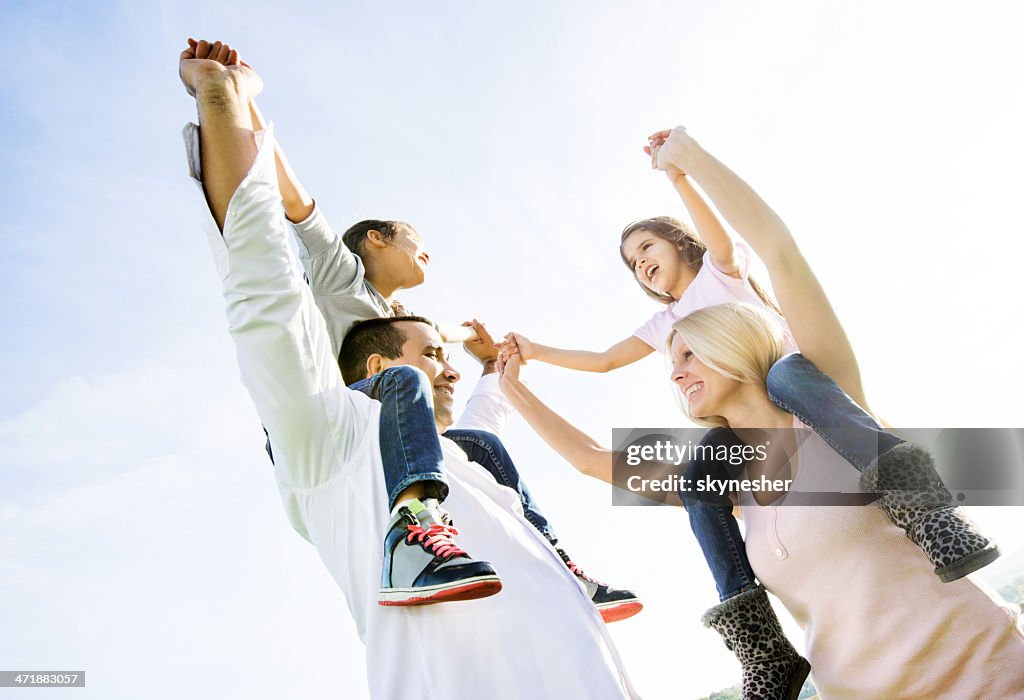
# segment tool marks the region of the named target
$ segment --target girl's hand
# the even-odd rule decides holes
[[[528,361],[537,357],[535,348],[532,342],[522,334],[511,332],[505,335],[504,341],[499,346],[499,353],[507,359],[513,354],[518,353],[523,364]]]
[[[665,171],[673,181],[679,176],[685,174],[684,162],[686,148],[692,140],[684,127],[679,126],[669,130],[661,130],[649,136],[649,145],[643,149],[652,159],[652,168]]]
[[[659,169],[658,160],[659,153],[667,138],[668,131],[663,131],[651,136],[650,144],[642,149],[651,159],[652,169]],[[664,163],[662,169],[670,181],[674,183],[678,178],[685,177],[686,173],[674,163]]]
[[[659,169],[658,164],[658,154],[662,145],[664,144],[671,132],[670,130],[663,130],[653,134],[648,137],[648,145],[643,147],[643,151],[651,158],[651,165],[652,169]]]

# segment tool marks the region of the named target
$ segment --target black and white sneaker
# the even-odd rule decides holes
[[[502,587],[500,579],[489,562],[474,560],[456,544],[454,537],[458,533],[434,499],[414,500],[399,507],[390,521],[385,539],[382,578],[378,599],[380,606],[410,606],[484,598],[498,593]]]
[[[582,582],[605,623],[610,623],[627,619],[639,613],[643,608],[643,604],[635,594],[628,590],[614,589],[603,583],[597,581],[585,574],[579,566],[574,563],[563,549],[555,548],[569,570]]]

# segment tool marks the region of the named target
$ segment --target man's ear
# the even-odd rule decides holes
[[[387,368],[386,359],[380,353],[374,353],[369,356],[366,361],[367,377],[370,377],[375,375]]]

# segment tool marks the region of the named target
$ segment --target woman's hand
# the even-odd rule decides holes
[[[503,342],[498,345],[499,354],[507,360],[512,354],[519,353],[521,362],[524,364],[528,361],[537,357],[534,345],[530,340],[521,334],[512,332],[505,335]]]
[[[522,386],[520,378],[520,372],[523,362],[520,354],[513,344],[508,353],[500,353],[497,360],[497,371],[499,375],[499,386],[503,392],[511,399],[515,398],[516,391]]]
[[[675,182],[678,178],[685,177],[686,173],[684,169],[680,164],[675,152],[679,144],[675,142],[667,151],[665,147],[674,132],[679,131],[683,137],[689,138],[683,126],[672,130],[661,130],[648,137],[649,144],[643,148],[645,154],[651,157],[652,168],[664,171],[671,182]]]

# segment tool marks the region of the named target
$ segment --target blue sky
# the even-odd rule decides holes
[[[522,3],[4,3],[0,34],[1,179],[0,311],[5,321],[0,396],[0,667],[87,670],[90,698],[213,696],[242,685],[250,697],[358,697],[365,692],[361,649],[339,593],[312,552],[287,527],[261,447],[259,424],[237,377],[210,255],[197,224],[179,133],[195,111],[176,78],[176,57],[188,35],[229,39],[266,79],[260,102],[301,177],[337,227],[370,216],[409,220],[421,232],[432,255],[430,279],[403,299],[416,311],[453,323],[476,316],[499,332],[515,328],[542,342],[598,349],[627,336],[656,309],[636,288],[617,256],[617,232],[631,219],[683,211],[668,186],[639,153],[647,133],[681,123],[757,188],[787,221],[820,276],[860,355],[871,404],[898,426],[1022,426],[1018,265],[1024,246],[1017,202],[1024,182],[1024,100],[1019,89],[1024,27],[1017,3],[868,2],[700,3]],[[607,488],[576,475],[516,420],[509,426],[508,443],[574,557],[598,578],[642,592],[649,611],[611,629],[645,697],[695,697],[739,678],[729,653],[698,621],[715,596],[681,512],[610,507]],[[608,375],[585,375],[538,365],[527,377],[536,391],[587,431],[610,443],[611,427],[682,425],[656,358]],[[1010,551],[1022,547],[1018,510],[978,511]],[[464,399],[476,372],[471,360],[456,352]],[[687,649],[704,655],[680,677],[679,654]]]

